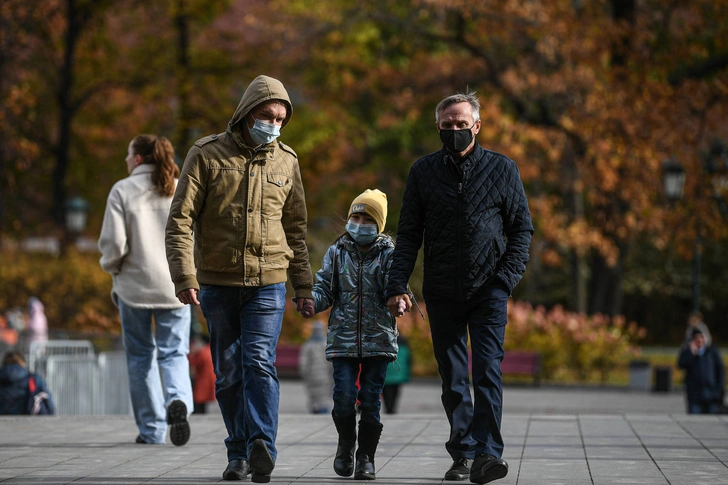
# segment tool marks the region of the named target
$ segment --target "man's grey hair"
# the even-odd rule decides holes
[[[468,102],[471,106],[474,123],[480,119],[479,111],[480,109],[480,103],[475,91],[468,91],[464,94],[460,93],[449,96],[441,101],[436,108],[436,122],[439,126],[440,113],[450,106],[459,103]]]

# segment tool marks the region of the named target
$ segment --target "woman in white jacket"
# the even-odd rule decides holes
[[[113,277],[112,299],[120,311],[123,339],[126,354],[132,405],[139,432],[136,442],[142,444],[163,444],[169,423],[171,443],[180,446],[187,442],[190,435],[188,417],[193,405],[188,358],[191,314],[189,306],[181,304],[176,297],[166,260],[164,231],[179,171],[175,164],[173,147],[166,138],[152,135],[139,135],[130,142],[126,159],[129,176],[117,182],[108,196],[99,245],[102,254],[100,266]]]

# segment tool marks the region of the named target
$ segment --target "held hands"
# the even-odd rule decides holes
[[[391,314],[397,317],[401,317],[412,308],[412,302],[407,294],[402,294],[400,295],[395,295],[390,297],[387,302],[387,306]]]
[[[181,291],[176,295],[179,300],[182,304],[193,304],[198,305],[200,304],[197,298],[198,290],[193,288],[189,288]]]
[[[296,304],[296,308],[299,313],[305,318],[309,318],[313,317],[315,313],[314,300],[310,298],[293,298],[294,303]]]

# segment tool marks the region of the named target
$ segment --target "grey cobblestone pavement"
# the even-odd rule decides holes
[[[492,483],[515,485],[649,484],[694,485],[728,483],[728,416],[686,416],[681,395],[602,389],[506,388],[503,430],[506,447],[504,457],[511,467],[507,478]],[[220,476],[226,464],[223,423],[218,413],[191,416],[192,437],[186,446],[132,444],[137,433],[132,416],[57,416],[45,418],[0,417],[0,484],[91,484],[106,485],[151,484],[194,484],[225,483]],[[399,414],[383,415],[384,430],[376,458],[377,484],[440,484],[451,461],[443,447],[450,430],[439,403],[439,388],[434,382],[405,385]],[[279,453],[271,484],[339,484],[356,481],[335,476],[332,466],[336,443],[336,431],[329,416],[305,414],[304,392],[299,381],[283,381],[278,447]]]

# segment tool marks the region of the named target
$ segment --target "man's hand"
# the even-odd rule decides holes
[[[401,317],[412,308],[412,302],[407,294],[401,294],[399,295],[395,295],[390,297],[387,302],[387,306],[391,314],[397,317]]]
[[[693,355],[697,355],[699,348],[695,341],[691,340],[689,344],[689,347]]]
[[[200,304],[197,298],[198,290],[196,289],[191,288],[180,291],[176,296],[182,304],[191,304],[200,305]]]
[[[315,312],[314,300],[310,298],[295,298],[296,307],[297,311],[305,318],[309,318],[314,316]]]

